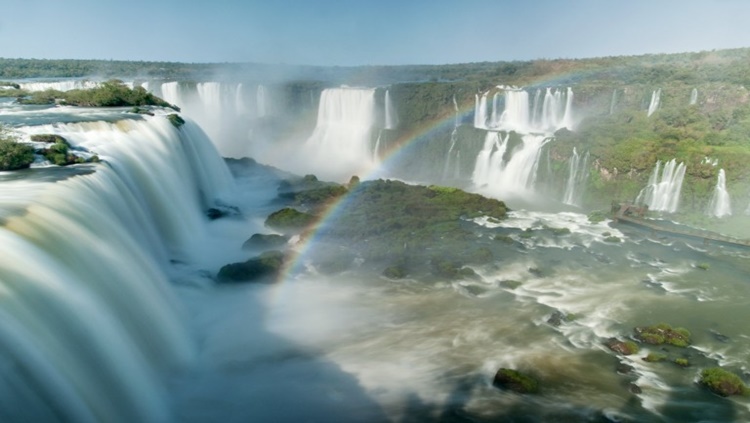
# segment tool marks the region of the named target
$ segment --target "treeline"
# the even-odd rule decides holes
[[[472,82],[482,89],[487,89],[499,83],[511,85],[528,86],[550,82],[560,85],[574,85],[582,81],[600,81],[612,84],[650,84],[680,82],[688,84],[700,82],[722,82],[750,86],[750,48],[742,48],[677,54],[663,54],[576,59],[543,59],[528,61],[487,62],[437,65],[334,67],[247,63],[190,63],[137,61],[0,59],[0,79],[97,77],[103,79],[115,77],[144,78],[160,78],[178,80],[198,80],[221,75],[228,78],[243,79],[303,79],[367,85],[382,85],[400,82]]]

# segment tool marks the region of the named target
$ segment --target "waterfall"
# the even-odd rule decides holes
[[[488,130],[484,147],[476,157],[472,181],[479,189],[493,196],[509,193],[519,195],[533,190],[536,177],[541,148],[550,140],[553,133],[562,128],[572,129],[574,118],[573,104],[574,96],[571,87],[564,90],[548,88],[535,90],[532,103],[528,91],[514,87],[497,86],[498,92],[493,96],[491,118],[487,121],[487,99],[489,91],[480,96],[475,96],[475,128]],[[510,131],[520,135],[522,142],[506,153]],[[501,150],[500,158],[505,157],[506,161],[498,160],[497,152]],[[504,139],[499,136],[499,131],[507,134]],[[505,101],[500,101],[501,96]]]
[[[371,143],[372,129],[376,120],[375,103],[375,89],[368,89],[343,87],[324,90],[321,95],[316,126],[312,134],[302,148],[301,166],[325,179],[346,180],[351,176],[372,170],[378,164],[373,159]]]
[[[693,105],[697,104],[698,95],[698,91],[697,88],[693,88],[691,92],[690,101],[689,100],[689,105]]]
[[[726,189],[726,177],[724,169],[720,169],[718,175],[717,182],[706,213],[710,216],[720,218],[730,216],[732,216],[730,196]]]
[[[675,158],[666,163],[661,171],[661,162],[658,160],[645,188],[641,190],[636,199],[636,203],[648,205],[650,210],[672,213],[676,212],[678,208],[681,189],[686,169],[684,163],[677,164]]]
[[[205,135],[190,121],[178,131],[162,115],[138,120],[51,125],[19,128],[25,134],[52,133],[62,135],[74,145],[89,148],[106,160],[93,168],[94,172],[53,183],[39,182],[33,199],[16,198],[23,213],[5,213],[4,224],[0,229],[0,348],[3,364],[0,368],[0,414],[19,421],[133,422],[160,422],[172,420],[167,381],[172,370],[193,360],[194,347],[181,322],[166,274],[170,259],[180,259],[193,252],[204,224],[200,204],[215,197],[232,182],[228,170]],[[35,183],[23,180],[3,182],[0,188],[5,207],[18,192],[16,185]],[[200,163],[197,173],[191,167]]]
[[[613,91],[611,100],[610,104],[609,113],[610,115],[614,114],[616,104],[617,100],[617,91],[616,87]]]
[[[658,90],[653,91],[648,109],[647,116],[651,116],[658,108],[660,104],[661,89],[656,89]]]
[[[263,117],[267,116],[267,107],[266,90],[263,85],[257,85],[256,96],[257,117]]]
[[[455,94],[452,99],[454,107],[454,126],[450,138],[450,144],[443,170],[443,180],[454,179],[458,179],[460,176],[460,170],[459,151],[455,152],[456,157],[454,160],[453,158],[458,136],[458,128],[460,124],[460,118],[458,105]]]
[[[62,80],[64,81],[42,82],[23,82],[19,83],[20,89],[28,91],[43,91],[47,90],[66,91],[77,89],[89,89],[98,87],[100,83],[95,81],[83,80]]]
[[[499,197],[506,195],[525,195],[532,189],[536,178],[538,163],[542,147],[551,138],[544,136],[527,134],[522,136],[522,142],[512,150],[509,159],[504,161],[508,148],[510,133],[501,139],[499,132],[488,131],[482,151],[478,154],[472,178],[473,184],[486,194]]]
[[[569,161],[569,173],[565,191],[563,197],[563,202],[564,204],[579,206],[584,186],[588,178],[588,161],[589,155],[588,151],[584,156],[582,161],[574,146],[573,152]]]
[[[394,129],[398,126],[398,121],[394,106],[390,97],[389,90],[386,90],[385,95],[385,129]]]

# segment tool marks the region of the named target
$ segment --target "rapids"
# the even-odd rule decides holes
[[[191,120],[177,130],[160,114],[144,117],[118,110],[20,107],[3,102],[0,119],[24,139],[33,134],[56,133],[66,137],[74,147],[101,155],[104,163],[63,168],[49,167],[0,173],[0,352],[0,420],[5,421],[239,422],[246,421],[488,421],[744,421],[750,419],[750,403],[744,398],[721,399],[696,385],[700,369],[720,364],[744,377],[750,357],[750,338],[746,331],[749,251],[664,238],[606,221],[593,224],[581,213],[515,210],[501,223],[480,217],[467,222],[478,245],[491,246],[495,261],[475,268],[478,278],[452,281],[390,280],[356,267],[334,275],[322,274],[304,250],[297,268],[272,285],[218,286],[212,279],[222,264],[247,259],[241,242],[263,228],[264,216],[279,208],[276,186],[288,173],[248,161],[222,161],[212,140]],[[688,328],[694,337],[690,348],[669,350],[670,358],[689,358],[690,367],[642,361],[652,346],[630,357],[618,356],[603,345],[608,337],[632,337],[633,327],[663,322]],[[529,370],[542,381],[542,394],[527,397],[493,388],[492,379],[499,366]],[[368,90],[336,89],[320,99],[329,112],[358,113],[356,108],[344,107],[347,96],[360,96],[357,105],[371,104]],[[489,175],[508,134],[490,129],[475,172]],[[323,115],[308,143],[319,149],[336,149],[337,115]],[[374,113],[366,112],[352,131],[363,136],[356,157],[374,160],[368,145]],[[539,161],[535,151],[503,164],[527,183],[534,177],[521,169]],[[204,215],[206,208],[236,206],[241,213],[211,222]],[[615,371],[620,362],[634,367],[627,375]],[[567,317],[557,325],[550,318],[559,313]]]

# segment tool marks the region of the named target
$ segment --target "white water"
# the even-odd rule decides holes
[[[475,128],[488,130],[484,147],[477,156],[471,182],[479,191],[492,196],[510,195],[515,196],[522,196],[533,193],[541,148],[548,142],[555,131],[563,128],[572,129],[574,120],[573,105],[574,96],[571,88],[567,88],[564,92],[558,89],[547,88],[543,90],[539,89],[535,91],[533,102],[529,101],[529,93],[525,90],[512,87],[498,86],[491,104],[492,110],[488,110],[487,100],[489,91],[475,97]],[[507,138],[500,140],[499,131],[513,131],[521,135],[522,143],[513,148],[508,159],[502,161],[507,149]]]
[[[456,150],[456,146],[458,135],[458,129],[460,122],[459,110],[455,94],[452,99],[454,107],[454,126],[451,133],[450,144],[443,169],[443,180],[452,179],[458,179],[460,176],[460,152]]]
[[[647,113],[647,116],[651,116],[658,108],[660,104],[661,89],[658,89],[653,91]]]
[[[585,184],[588,178],[588,164],[589,154],[587,151],[582,160],[574,146],[573,152],[569,160],[569,174],[563,198],[563,203],[576,206],[580,205],[582,195],[585,188]]]
[[[62,81],[40,82],[26,82],[18,83],[21,89],[29,91],[43,91],[47,90],[68,91],[75,89],[88,89],[97,87],[101,84],[95,81],[83,80],[64,80]]]
[[[207,138],[190,121],[178,131],[162,115],[134,121],[61,124],[19,128],[23,134],[52,133],[64,136],[72,145],[85,147],[99,154],[106,162],[93,167],[95,172],[33,189],[33,196],[14,197],[26,212],[9,216],[0,230],[0,347],[2,357],[0,369],[0,414],[13,421],[160,422],[172,420],[172,411],[166,381],[171,372],[193,360],[194,346],[184,327],[165,273],[171,259],[183,259],[197,253],[205,220],[202,209],[231,184],[226,167]],[[29,184],[23,180],[2,182],[0,190],[6,202],[10,202],[17,184]]]
[[[312,134],[299,151],[299,169],[317,174],[321,179],[344,181],[355,175],[366,175],[377,166],[371,144],[372,132],[376,118],[374,89],[341,87],[324,90],[321,95],[316,126]]]
[[[677,164],[674,158],[664,165],[663,171],[661,168],[661,160],[657,162],[646,187],[639,193],[636,199],[636,203],[648,205],[650,210],[672,213],[678,211],[681,190],[686,168],[684,163]]]
[[[730,196],[726,189],[726,175],[724,169],[720,169],[718,174],[717,181],[714,191],[707,210],[707,214],[713,217],[720,218],[730,216],[732,216]]]
[[[385,105],[385,113],[384,111],[385,119],[385,129],[395,129],[398,124],[398,120],[394,106],[390,96],[389,90],[386,90],[385,95],[384,101]]]
[[[697,88],[693,88],[691,92],[690,101],[689,100],[689,105],[693,105],[697,104],[698,95],[698,91]]]
[[[617,91],[616,87],[613,91],[609,109],[609,114],[611,115],[614,113],[617,100]]]

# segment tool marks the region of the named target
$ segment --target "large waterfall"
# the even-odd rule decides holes
[[[689,101],[689,105],[693,105],[697,104],[698,96],[698,92],[697,88],[693,88],[691,92],[690,100]]]
[[[477,157],[472,179],[473,184],[483,192],[494,196],[511,195],[523,196],[533,190],[541,149],[551,138],[555,131],[562,128],[572,129],[574,120],[573,113],[573,92],[570,87],[563,91],[550,88],[534,90],[533,101],[526,90],[510,87],[498,86],[498,91],[492,96],[492,101],[488,103],[489,91],[475,97],[474,127],[487,130],[484,147]],[[508,150],[508,136],[502,137],[499,132],[512,132],[520,134],[521,142]]]
[[[718,174],[717,181],[712,197],[708,206],[707,213],[710,216],[720,218],[732,215],[730,197],[726,187],[726,175],[724,169],[720,169]]]
[[[389,90],[386,90],[384,97],[384,125],[385,129],[395,129],[398,124],[398,119],[395,108],[391,99]]]
[[[205,135],[190,121],[178,130],[162,116],[115,122],[78,123],[23,127],[18,130],[26,134],[51,133],[62,135],[73,145],[97,152],[106,162],[92,167],[93,172],[53,183],[29,180],[3,180],[1,187],[4,224],[0,229],[0,350],[3,358],[0,373],[0,415],[11,421],[160,422],[172,420],[166,383],[172,370],[193,360],[193,345],[183,326],[165,272],[171,260],[183,260],[197,253],[205,220],[201,211],[232,183],[228,170]]]
[[[588,164],[589,154],[587,151],[582,160],[575,147],[569,160],[569,173],[563,197],[563,203],[570,205],[580,205],[581,200],[588,177]]]
[[[681,190],[686,168],[684,163],[677,164],[676,160],[672,159],[664,165],[663,171],[661,168],[661,161],[657,162],[646,187],[641,190],[636,199],[636,203],[648,205],[650,210],[672,213],[676,212],[678,208]]]
[[[377,163],[372,144],[372,130],[376,122],[375,89],[342,87],[323,90],[321,95],[316,126],[312,134],[301,148],[301,158],[299,166],[325,179],[346,180],[353,175],[363,175],[374,169]]]

